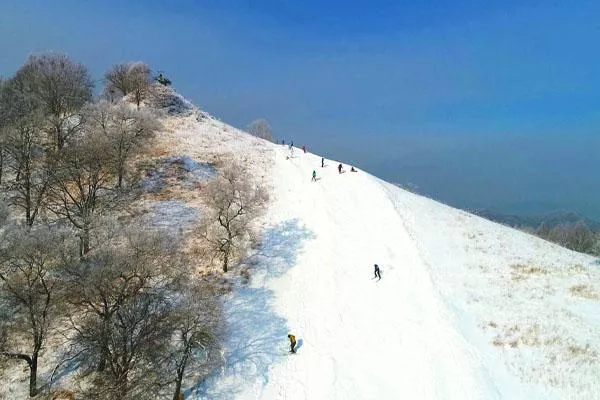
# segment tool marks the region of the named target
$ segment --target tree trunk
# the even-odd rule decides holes
[[[223,269],[224,273],[228,271],[228,267],[229,259],[231,251],[233,237],[229,228],[227,228],[228,240],[224,249]]]
[[[118,390],[121,396],[121,398],[125,398],[127,394],[129,388],[128,387],[128,375],[126,372],[121,374],[117,380]]]
[[[90,250],[90,229],[88,226],[84,226],[80,238],[80,257],[83,258]]]
[[[181,396],[181,389],[182,381],[184,373],[184,367],[183,367],[177,371],[177,375],[175,392],[174,393],[173,400],[179,400],[184,396]]]
[[[31,360],[31,362],[29,366],[30,367],[29,388],[29,396],[34,398],[37,394],[37,367],[38,355],[34,354]]]
[[[106,366],[107,359],[109,355],[108,352],[108,336],[110,320],[110,316],[107,309],[105,307],[105,314],[102,316],[103,320],[103,328],[101,342],[101,347],[100,358],[97,369],[98,372],[102,372],[105,370]]]
[[[228,272],[228,267],[229,251],[225,251],[227,252],[224,252],[223,265],[223,272]]]
[[[32,206],[31,193],[31,186],[30,182],[31,182],[29,173],[27,173],[25,179],[26,179],[25,186],[25,207],[26,219],[26,223],[29,227],[33,226],[32,209],[31,204]]]
[[[0,147],[0,185],[2,184],[3,172],[4,156],[4,152],[3,148]]]

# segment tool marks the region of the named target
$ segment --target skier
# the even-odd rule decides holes
[[[287,335],[290,341],[290,352],[292,353],[296,353],[295,349],[296,343],[296,339],[294,335],[290,334]]]
[[[303,153],[306,153],[306,146],[304,145],[303,144],[302,149]]]
[[[324,167],[324,159],[322,156],[321,163],[321,167]]]
[[[374,278],[378,277],[380,281],[381,278],[380,271],[380,270],[379,266],[376,264],[374,264],[374,274],[375,274]]]
[[[338,170],[339,174],[341,174],[343,170],[343,167],[341,163],[338,165]]]
[[[355,170],[353,166],[352,166],[350,171],[353,172],[357,172],[356,169]]]
[[[314,169],[312,173],[312,177],[311,181],[315,182],[317,181],[316,172]]]

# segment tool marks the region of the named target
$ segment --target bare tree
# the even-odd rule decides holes
[[[16,72],[15,79],[22,81],[27,91],[40,101],[44,114],[48,117],[49,131],[58,150],[62,149],[67,139],[80,128],[82,122],[78,112],[84,104],[90,100],[92,96],[93,81],[91,79],[86,67],[82,64],[73,62],[66,55],[49,53],[30,57],[25,64]]]
[[[128,64],[116,64],[109,69],[105,74],[106,85],[105,86],[105,91],[112,96],[119,94],[122,96],[125,96],[130,93],[131,89],[131,85],[128,78]]]
[[[595,251],[595,235],[582,220],[576,223],[569,223],[557,225],[551,229],[545,224],[543,224],[536,230],[536,234],[544,239],[555,243],[575,251],[593,254]]]
[[[227,272],[230,263],[237,256],[243,254],[250,244],[254,235],[253,223],[260,215],[266,206],[268,195],[264,187],[252,181],[248,169],[233,163],[220,171],[219,176],[208,184],[205,193],[205,202],[209,210],[208,214],[199,227],[199,233],[207,242],[209,251],[221,261],[223,271]]]
[[[38,102],[24,90],[22,81],[14,79],[7,82],[0,93],[0,118],[3,122],[0,153],[2,154],[2,164],[7,157],[6,168],[12,173],[7,186],[9,191],[10,203],[22,209],[25,215],[25,221],[28,226],[32,226],[36,218],[44,200],[49,180],[49,169],[51,165],[48,161],[43,129],[44,122]]]
[[[575,224],[569,227],[569,230],[567,247],[575,251],[587,253],[591,252],[594,246],[594,235],[583,221],[580,221]]]
[[[221,344],[224,318],[216,290],[204,281],[189,281],[181,289],[171,312],[169,326],[172,332],[166,364],[170,372],[175,374],[173,400],[179,400],[182,392],[182,384],[185,376],[191,372],[195,377],[202,376],[212,370],[221,360]]]
[[[163,251],[164,247],[164,239],[151,233],[141,233],[135,229],[129,228],[120,235],[112,238],[101,246],[85,260],[71,268],[67,271],[69,291],[69,300],[85,315],[90,315],[99,321],[99,331],[95,331],[92,339],[98,342],[88,342],[95,345],[88,350],[90,354],[89,360],[95,363],[97,370],[104,371],[108,357],[107,342],[110,336],[109,324],[118,310],[126,300],[151,287],[151,283],[156,280],[163,273],[166,262],[167,252]]]
[[[88,107],[85,113],[88,128],[94,135],[103,134],[111,148],[112,165],[117,179],[116,187],[121,188],[128,168],[128,161],[136,154],[143,150],[148,141],[160,127],[160,124],[153,114],[144,110],[135,110],[126,104],[120,103],[114,105],[106,101],[101,101]]]
[[[61,282],[56,271],[76,257],[76,245],[68,233],[41,228],[29,230],[19,230],[3,238],[0,249],[0,303],[12,312],[9,319],[2,321],[8,338],[0,350],[0,356],[25,361],[30,369],[29,394],[32,398],[38,394],[37,379],[37,370],[40,353],[58,318],[61,314]],[[24,343],[23,338],[28,338]]]
[[[151,90],[152,82],[151,70],[147,64],[140,62],[130,62],[128,63],[115,65],[105,73],[106,83],[105,91],[110,94],[118,93],[124,96],[131,95],[139,110],[141,102],[147,98]]]
[[[247,127],[247,131],[254,136],[273,142],[274,140],[271,129],[270,125],[266,119],[258,119],[251,122]]]
[[[80,255],[82,256],[88,253],[90,249],[91,231],[96,218],[107,210],[118,206],[117,201],[119,193],[112,190],[111,184],[115,179],[108,165],[110,161],[110,146],[104,136],[88,134],[66,148],[59,154],[51,175],[51,183],[48,188],[47,207],[59,217],[67,219],[79,232],[81,244]]]
[[[162,378],[151,372],[158,369],[157,360],[163,360],[171,335],[171,330],[168,318],[172,308],[170,304],[175,295],[173,289],[181,279],[173,248],[164,236],[146,232],[141,234],[138,229],[127,229],[122,236],[118,236],[91,253],[88,259],[67,271],[70,302],[78,309],[81,318],[72,320],[77,333],[74,340],[75,348],[83,365],[94,369],[101,374],[96,385],[102,387],[109,398],[138,398],[151,392],[149,385],[156,385]]]

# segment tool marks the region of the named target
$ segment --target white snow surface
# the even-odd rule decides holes
[[[239,284],[224,301],[229,324],[223,369],[201,382],[185,382],[187,399],[600,399],[598,348],[600,283],[599,264],[595,258],[575,253],[531,236],[406,191],[362,171],[338,173],[338,161],[326,160],[322,169],[320,156],[295,149],[291,158],[288,147],[258,140],[203,113],[165,119],[165,131],[159,137],[160,157],[175,156],[202,163],[221,159],[225,153],[252,166],[253,176],[272,187],[272,202],[264,219],[262,246],[251,257],[251,282]],[[202,208],[197,189],[191,189],[174,202],[179,206],[157,219],[193,218],[189,208]],[[0,395],[26,391],[26,374],[12,376],[8,390],[0,388]],[[298,340],[297,354],[290,355],[287,334],[292,332]],[[382,280],[373,279],[374,264],[381,266]],[[313,169],[317,172],[318,182],[310,182]],[[47,375],[51,364],[42,368],[42,378]]]
[[[192,398],[235,399],[585,399],[600,398],[598,375],[598,318],[595,312],[598,302],[598,263],[595,258],[572,252],[516,230],[486,220],[401,189],[362,171],[338,173],[338,161],[327,160],[321,169],[321,157],[296,148],[291,159],[288,146],[270,145],[265,157],[274,163],[269,177],[275,198],[269,209],[263,245],[256,256],[251,284],[236,291],[227,301],[230,332],[224,370],[192,392]],[[298,341],[298,354],[288,355],[287,333],[293,333]],[[373,279],[373,264],[381,266],[382,280]],[[310,182],[313,169],[317,172],[318,182]]]

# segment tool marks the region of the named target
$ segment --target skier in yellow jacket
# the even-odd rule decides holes
[[[287,335],[290,341],[290,351],[291,353],[295,353],[296,339],[294,335],[290,334]]]

